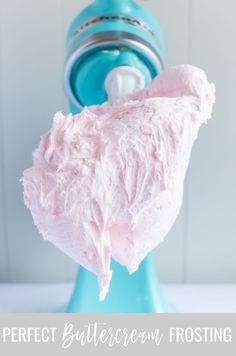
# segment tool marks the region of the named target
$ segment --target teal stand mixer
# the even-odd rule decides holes
[[[157,23],[148,12],[131,0],[96,0],[79,14],[70,26],[67,39],[67,56],[64,73],[64,85],[69,100],[70,110],[74,115],[79,112],[86,106],[100,104],[108,100],[115,100],[119,95],[131,93],[144,88],[163,68],[163,41],[161,32]],[[113,275],[109,291],[106,298],[102,303],[98,299],[98,286],[96,276],[82,267],[79,270],[71,299],[67,308],[68,313],[154,313],[169,312],[169,307],[164,300],[159,285],[152,253],[145,258],[135,274],[130,275],[124,267],[113,261],[111,267]]]

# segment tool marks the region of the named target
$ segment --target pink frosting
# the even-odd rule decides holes
[[[111,257],[126,267],[130,273],[134,272],[146,255],[160,243],[173,225],[181,206],[183,191],[183,184],[190,157],[192,145],[197,136],[200,126],[210,118],[215,96],[214,85],[208,83],[205,72],[195,67],[184,64],[164,71],[152,81],[147,89],[114,102],[84,109],[80,114],[74,116],[70,114],[66,116],[59,112],[55,115],[51,130],[42,137],[39,146],[33,154],[33,167],[25,170],[23,175],[24,197],[25,204],[31,211],[35,224],[42,235],[78,263],[97,275],[100,289],[100,301],[105,298],[111,278],[110,261]]]

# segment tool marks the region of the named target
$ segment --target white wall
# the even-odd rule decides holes
[[[191,163],[186,182],[183,208],[175,225],[163,244],[155,252],[158,270],[162,280],[168,282],[236,282],[236,166],[235,162],[236,142],[235,88],[236,82],[236,25],[235,20],[236,4],[234,0],[144,0],[139,2],[151,10],[160,22],[165,36],[166,46],[166,65],[189,63],[200,66],[205,69],[210,79],[215,82],[217,90],[217,102],[215,106],[213,119],[201,129],[199,138],[194,147]],[[19,182],[23,170],[31,165],[31,153],[38,144],[40,136],[50,127],[52,118],[55,111],[62,109],[66,112],[66,102],[62,87],[62,72],[64,56],[64,40],[67,28],[71,20],[88,1],[83,0],[0,0],[0,281],[28,282],[33,281],[67,281],[74,278],[76,265],[38,235],[30,214],[23,205],[22,188]]]

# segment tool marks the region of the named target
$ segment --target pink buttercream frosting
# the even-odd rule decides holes
[[[108,290],[112,274],[110,267],[111,257],[126,267],[130,273],[134,272],[146,255],[160,243],[173,225],[181,206],[184,180],[190,157],[192,145],[197,136],[200,126],[210,118],[215,97],[214,84],[209,84],[204,71],[189,65],[181,65],[167,70],[158,75],[145,90],[119,99],[114,103],[106,103],[100,106],[87,107],[79,114],[74,116],[70,114],[65,117],[60,111],[55,115],[52,128],[41,139],[39,146],[33,154],[33,167],[25,170],[23,175],[24,197],[25,204],[31,211],[35,224],[42,235],[78,263],[97,275],[100,289],[100,300],[104,299]]]

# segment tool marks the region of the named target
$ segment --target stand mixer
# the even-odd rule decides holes
[[[64,85],[69,101],[70,111],[75,114],[81,111],[83,107],[102,103],[108,100],[112,101],[121,95],[129,94],[142,89],[148,85],[151,79],[155,77],[163,68],[163,41],[161,32],[157,23],[144,9],[131,0],[96,0],[79,14],[70,26],[67,39],[67,56],[64,73]],[[98,287],[95,275],[80,266],[73,293],[66,312],[75,313],[159,313],[169,311],[169,306],[165,303],[159,285],[152,253],[145,258],[135,274],[130,275],[124,267],[112,260],[113,277],[107,297],[103,302],[98,302]]]

